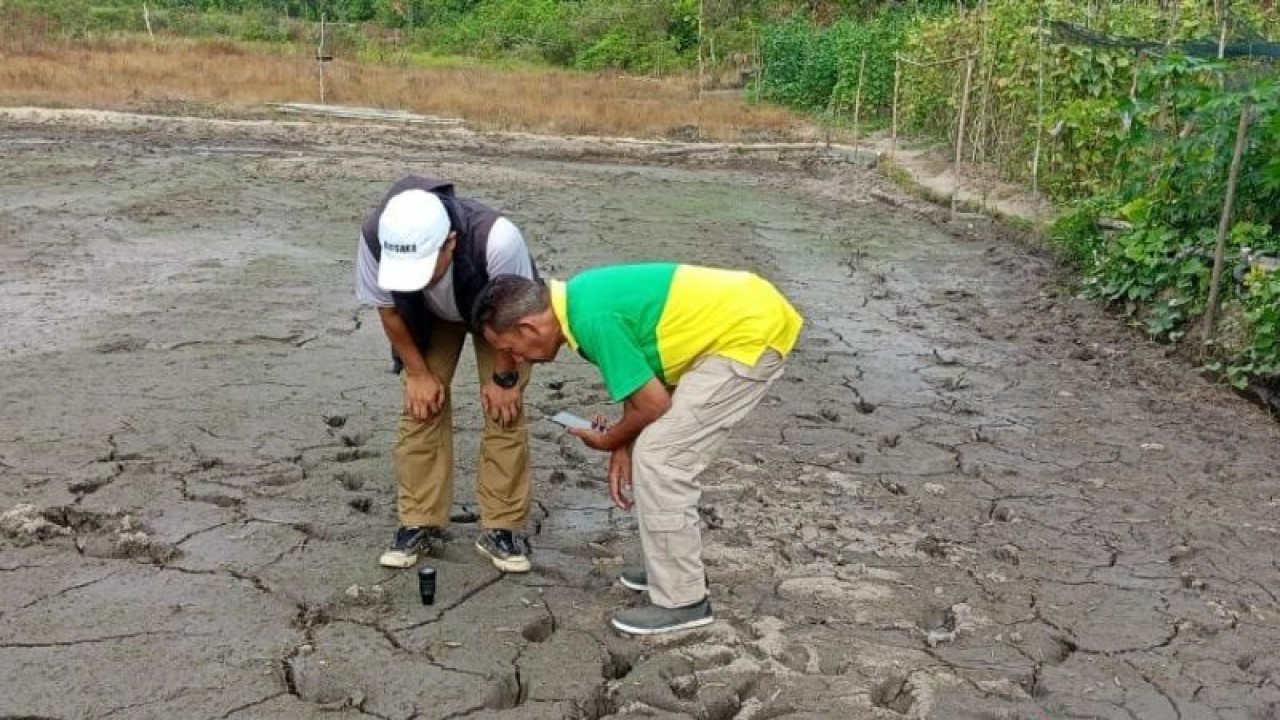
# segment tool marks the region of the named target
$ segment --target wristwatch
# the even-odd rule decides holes
[[[514,388],[518,384],[519,378],[519,371],[511,370],[513,371],[495,372],[492,377],[494,383],[500,387],[506,389]]]

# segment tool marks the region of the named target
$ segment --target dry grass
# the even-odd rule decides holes
[[[686,79],[652,79],[577,73],[545,69],[502,70],[475,66],[429,68],[363,64],[338,60],[326,65],[326,102],[403,110],[465,119],[471,128],[544,133],[721,140],[794,138],[806,130],[804,119],[778,108],[750,105],[737,93],[706,93],[700,103],[694,83]],[[268,102],[319,102],[317,66],[306,54],[286,55],[224,41],[165,40],[154,46],[144,40],[114,39],[72,45],[59,42],[13,43],[7,53],[0,47],[0,104],[138,110],[180,108],[224,115],[260,115]]]

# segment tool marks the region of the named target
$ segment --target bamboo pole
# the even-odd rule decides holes
[[[1171,47],[1178,37],[1179,31],[1182,0],[1175,0],[1171,4],[1171,17],[1169,27],[1169,34],[1166,41],[1166,46]]]
[[[325,29],[326,15],[322,13],[320,28],[319,42],[316,56],[319,75],[320,102],[322,105],[326,103],[324,60]]]
[[[889,155],[891,160],[895,158],[898,132],[898,122],[900,86],[901,76],[901,59],[898,53],[895,53],[894,87],[893,96],[891,128],[891,142]]]
[[[862,54],[860,63],[856,90],[855,93],[855,102],[853,122],[853,143],[856,147],[859,137],[859,127],[860,109],[864,76],[866,62],[868,53],[865,49]]]
[[[1233,214],[1236,188],[1241,164],[1247,138],[1252,104],[1250,99],[1246,98],[1242,105],[1238,128],[1228,178],[1225,202],[1218,229],[1211,279],[1210,293],[1205,314],[1203,332],[1203,342],[1207,344],[1216,341],[1216,326],[1221,280],[1225,258],[1225,248]]]
[[[956,138],[956,144],[953,174],[953,187],[950,214],[953,221],[957,213],[960,190],[960,171],[963,153],[966,118],[974,64],[973,56],[965,57],[966,63],[965,76],[961,98]]]
[[[155,39],[152,27],[151,20],[147,3],[143,2],[143,10],[144,22],[152,45],[155,46]]]
[[[698,102],[701,104],[703,98],[704,76],[703,33],[703,13],[704,5],[703,0],[699,0],[698,11],[697,31],[698,39],[697,59],[698,65]]]
[[[991,98],[991,87],[994,77],[995,64],[993,54],[988,52],[989,37],[988,28],[989,19],[987,1],[982,0],[980,11],[981,37],[978,53],[979,81],[982,87],[981,96],[977,111],[971,156],[971,162],[980,169],[978,180],[980,188],[980,207],[983,212],[987,210],[990,191],[989,172],[990,168],[985,167],[988,162],[988,110]]]
[[[978,106],[974,126],[975,127],[971,153],[971,162],[975,164],[986,161],[986,116],[990,95],[990,89],[994,68],[994,60],[988,57],[988,13],[986,0],[982,0],[979,9],[980,37],[978,51],[978,62],[979,82],[982,88],[981,99]]]
[[[1041,204],[1039,194],[1039,169],[1044,129],[1044,30],[1044,4],[1043,0],[1038,5],[1037,89],[1036,96],[1036,134],[1034,146],[1032,165],[1032,182],[1033,200],[1036,205],[1037,219],[1039,215]]]

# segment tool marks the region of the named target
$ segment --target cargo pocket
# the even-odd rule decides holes
[[[698,536],[684,512],[666,512],[664,513],[648,513],[643,516],[642,521],[647,534],[652,542],[652,552],[646,551],[649,560],[669,560],[686,561],[691,558],[695,558],[699,555]]]
[[[722,372],[715,387],[693,407],[692,412],[701,422],[721,420],[734,424],[749,412],[775,378],[781,365],[781,359],[775,351],[768,350],[754,367],[726,358],[713,358]]]

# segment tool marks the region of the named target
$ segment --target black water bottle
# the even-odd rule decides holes
[[[418,576],[419,591],[422,604],[426,605],[430,605],[434,604],[436,588],[436,569],[424,566],[419,569]]]

